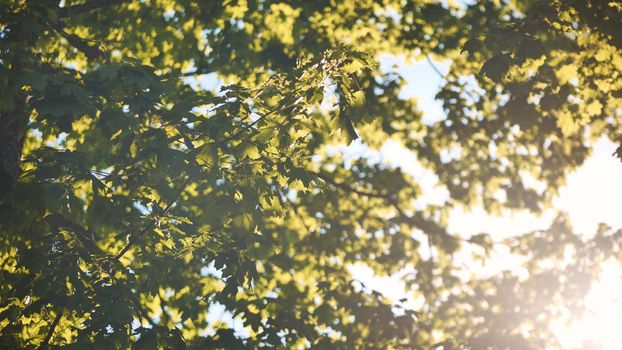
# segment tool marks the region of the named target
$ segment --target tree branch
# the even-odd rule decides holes
[[[57,15],[58,18],[63,18],[68,17],[73,15],[77,15],[97,9],[109,6],[117,5],[126,2],[130,2],[127,0],[94,0],[81,4],[68,7],[59,8]]]
[[[58,228],[64,228],[68,230],[73,232],[75,236],[89,253],[90,254],[102,255],[105,253],[97,245],[95,242],[95,234],[91,231],[74,222],[69,220],[60,214],[49,214],[42,219],[47,223]]]
[[[359,195],[364,196],[384,199],[391,202],[391,197],[388,195],[376,192],[359,190],[348,185],[344,183],[340,183],[329,177],[323,174],[317,172],[309,171],[312,174],[323,180],[334,187],[340,189],[350,192],[355,193]]]
[[[215,71],[206,68],[204,69],[198,69],[192,72],[174,73],[173,72],[159,76],[162,81],[166,81],[172,79],[180,79],[190,77],[194,77],[200,75],[206,75],[211,73],[215,73]]]
[[[78,50],[86,55],[88,59],[93,60],[105,55],[104,54],[97,45],[91,45],[87,40],[80,37],[76,35],[65,32],[63,24],[56,24],[48,22],[49,27],[55,31],[61,36],[67,40],[69,44]]]
[[[383,199],[390,205],[394,207],[398,214],[398,216],[410,221],[411,221],[414,226],[420,229],[428,235],[428,240],[429,248],[432,249],[432,243],[429,237],[439,237],[442,239],[448,239],[455,240],[456,238],[448,233],[444,228],[425,218],[421,212],[416,212],[410,215],[408,215],[400,208],[399,203],[395,195],[379,193],[377,192],[360,190],[352,187],[345,183],[341,183],[336,181],[330,177],[317,172],[309,171],[312,174],[323,180],[327,183],[338,189],[364,196]]]

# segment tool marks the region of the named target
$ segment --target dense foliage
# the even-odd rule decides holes
[[[0,9],[0,347],[5,348],[232,348],[429,349],[545,349],[559,346],[547,326],[565,307],[577,311],[602,261],[621,252],[622,232],[605,227],[588,240],[575,234],[561,215],[550,229],[495,243],[487,234],[467,238],[444,228],[451,207],[481,205],[493,212],[506,208],[538,211],[547,206],[568,173],[587,159],[594,141],[603,136],[622,143],[622,2],[599,0],[531,1],[481,1],[465,7],[423,0],[310,1],[68,0],[1,0]],[[439,95],[447,116],[427,124],[415,101],[398,98],[404,78],[378,69],[380,54],[397,54],[412,58],[450,59],[452,63]],[[338,147],[359,138],[373,150],[392,140],[411,150],[421,165],[434,172],[449,195],[444,204],[430,204],[416,180],[398,168],[363,159],[346,160]],[[524,259],[527,274],[508,273],[480,278],[454,263],[456,254],[469,250],[485,256],[494,244],[505,244]],[[349,267],[361,262],[382,276],[408,270],[404,280],[417,307],[394,304],[352,277]],[[222,306],[237,322],[215,322],[214,306]],[[225,85],[216,90],[204,82],[217,76]]]

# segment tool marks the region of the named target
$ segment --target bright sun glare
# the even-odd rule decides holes
[[[610,156],[615,147],[610,141],[602,140],[595,145],[595,152],[581,168],[569,176],[566,188],[561,191],[557,206],[568,213],[577,232],[593,233],[598,223],[602,221],[615,229],[620,227],[622,223],[622,217],[619,213],[619,199],[622,194],[622,184],[619,179],[622,174],[622,167],[616,159]],[[617,350],[622,349],[622,266],[613,259],[603,265],[600,280],[595,282],[585,299],[585,303],[588,311],[583,315],[573,315],[575,322],[569,326],[562,324],[556,325],[558,337],[563,345],[577,347],[584,343],[590,342],[597,347],[588,349]]]
[[[622,198],[622,184],[619,180],[622,175],[622,165],[611,155],[616,146],[604,138],[596,143],[593,154],[580,169],[569,175],[566,186],[561,190],[555,205],[555,209],[568,213],[575,231],[587,234],[594,233],[599,223],[606,223],[615,229],[622,226],[622,217],[619,213],[619,198]],[[573,321],[567,324],[564,319],[553,323],[550,327],[564,349],[599,350],[622,350],[622,265],[613,259],[602,266],[600,280],[595,282],[585,299],[587,311],[581,315],[566,315]],[[467,236],[481,232],[490,232],[500,237],[522,233],[537,229],[545,229],[556,214],[552,211],[537,217],[524,213],[518,213],[496,217],[488,215],[482,210],[476,210],[469,213],[454,212],[450,219],[449,228],[460,228],[460,234]],[[394,301],[402,298],[406,292],[396,276],[392,278],[375,276],[370,269],[362,266],[353,266],[351,270],[354,276],[371,288],[381,292]],[[415,174],[420,170],[402,160],[407,159],[399,149],[393,147],[385,154],[385,161],[394,161],[398,158],[401,166]],[[510,268],[513,263],[505,254],[499,254],[497,267]],[[410,300],[410,305],[416,307],[416,301]]]
[[[573,315],[575,321],[569,325],[560,322],[552,325],[552,329],[557,335],[562,345],[570,348],[574,348],[590,342],[597,347],[588,349],[617,350],[622,349],[622,337],[620,333],[622,324],[622,280],[620,276],[620,264],[611,260],[604,265],[600,280],[594,284],[585,301],[588,312],[582,315]]]
[[[619,178],[622,174],[622,165],[611,155],[615,149],[615,145],[608,140],[602,139],[595,144],[593,155],[578,169],[568,176],[567,185],[561,190],[554,207],[568,214],[576,232],[593,235],[599,223],[605,223],[615,229],[622,227],[622,216],[619,212],[619,198],[622,198],[622,183]],[[612,259],[603,265],[600,280],[595,282],[585,299],[587,311],[584,315],[568,315],[574,321],[568,324],[561,320],[551,325],[551,329],[557,337],[564,349],[581,349],[582,345],[592,344],[591,347],[584,347],[585,350],[622,350],[622,265]],[[482,212],[474,214],[457,214],[453,227],[468,227],[470,235],[480,232],[490,232],[502,235],[507,232],[509,226],[515,230],[512,234],[529,231],[538,228],[545,228],[549,225],[548,221],[556,215],[553,211],[538,218],[525,214],[492,217]],[[512,261],[502,261],[510,265]]]

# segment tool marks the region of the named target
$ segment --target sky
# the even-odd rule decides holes
[[[619,209],[619,202],[622,197],[622,163],[612,155],[616,146],[606,138],[596,141],[593,153],[583,165],[568,176],[566,185],[560,190],[552,208],[537,216],[528,212],[505,212],[497,216],[488,214],[480,206],[467,211],[457,208],[449,214],[448,231],[466,237],[485,232],[497,240],[535,230],[543,230],[549,227],[559,210],[567,213],[576,232],[589,235],[594,233],[599,223],[604,223],[616,228],[622,228],[622,213]],[[622,324],[622,287],[619,264],[611,263],[604,267],[602,281],[596,284],[586,299],[590,312],[570,326],[561,322],[551,325],[563,346],[578,346],[585,340],[603,344],[603,350],[622,350],[622,344],[619,339],[617,325]],[[444,114],[441,103],[434,98],[443,82],[441,75],[447,72],[450,62],[429,62],[425,60],[408,62],[403,57],[383,56],[379,58],[381,70],[398,72],[407,82],[399,96],[403,98],[416,97],[425,122],[432,122],[443,118]],[[434,173],[421,167],[416,160],[416,155],[394,142],[388,142],[379,152],[370,150],[358,139],[349,146],[340,146],[335,149],[352,158],[365,157],[399,167],[412,176],[424,188],[424,203],[442,203],[447,196],[447,192],[435,186],[437,178]],[[350,268],[354,278],[365,283],[366,287],[376,290],[395,302],[408,295],[399,279],[401,273],[390,277],[378,277],[368,268],[362,265],[355,265]],[[232,318],[222,305],[213,305],[208,312],[211,320],[231,324],[241,336],[245,333],[241,321]],[[501,252],[493,255],[494,260],[487,266],[479,267],[493,273],[503,268],[510,268],[517,262]],[[215,74],[207,74],[198,79],[188,79],[188,83],[199,84],[202,88],[218,90],[222,84]],[[405,306],[417,307],[416,300],[409,300]]]
[[[601,222],[615,228],[622,228],[622,214],[619,203],[622,196],[622,162],[613,156],[616,146],[608,139],[600,139],[595,143],[593,153],[582,166],[570,174],[565,185],[554,200],[554,207],[537,216],[528,212],[504,212],[498,216],[488,214],[481,206],[468,211],[454,209],[449,216],[448,231],[466,237],[485,232],[497,240],[535,230],[548,228],[559,210],[567,213],[576,232],[588,235],[593,234]],[[618,326],[622,323],[622,281],[619,264],[612,262],[603,267],[602,280],[593,287],[586,300],[590,312],[571,325],[560,322],[551,326],[563,346],[578,346],[585,341],[600,343],[604,350],[617,350],[622,349]],[[406,62],[403,58],[392,56],[381,57],[381,70],[396,71],[408,82],[399,96],[406,98],[417,97],[419,108],[424,112],[424,120],[431,121],[441,119],[444,115],[441,103],[433,98],[444,81],[428,61]],[[420,167],[416,161],[416,156],[396,143],[389,143],[375,156],[392,165],[398,165],[420,182],[429,200],[441,202],[447,194],[434,186],[436,179],[434,174]],[[351,269],[354,277],[364,282],[369,287],[396,301],[404,297],[405,291],[397,276],[389,277],[376,277],[370,269],[359,265]],[[505,254],[495,254],[490,265],[508,268],[516,261],[509,260]],[[448,69],[449,62],[433,62],[434,66],[444,74]],[[361,153],[362,146],[355,144],[347,148],[345,152]]]
[[[554,202],[555,207],[569,214],[574,228],[579,232],[589,234],[594,232],[600,222],[616,227],[622,227],[622,214],[619,209],[619,200],[622,196],[622,162],[612,155],[617,146],[605,138],[596,142],[592,156],[578,169],[567,178],[567,183]],[[444,113],[440,102],[434,99],[443,81],[426,60],[409,63],[402,58],[391,56],[381,57],[381,69],[387,71],[396,71],[404,77],[407,83],[400,96],[404,98],[417,97],[419,108],[424,112],[424,120],[430,121],[442,119]],[[468,213],[456,211],[451,215],[449,231],[457,232],[459,227],[462,234],[468,236],[482,232],[495,233],[499,236],[514,235],[536,229],[546,228],[555,216],[554,210],[546,212],[539,218],[525,212],[519,213],[506,213],[499,217],[487,215],[481,207]],[[434,182],[434,175],[417,166],[415,156],[395,143],[390,143],[382,149],[382,157],[389,163],[400,166],[416,178],[421,178],[424,186]],[[433,64],[443,73],[448,71],[449,62],[437,62]],[[511,226],[506,225],[511,222]]]

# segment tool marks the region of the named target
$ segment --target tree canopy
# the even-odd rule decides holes
[[[446,229],[450,208],[482,206],[492,213],[505,209],[539,211],[549,206],[568,173],[582,164],[601,136],[622,144],[622,2],[607,0],[550,0],[479,1],[468,5],[423,0],[211,1],[169,0],[1,0],[0,5],[0,268],[0,348],[181,349],[185,348],[470,349],[544,349],[560,347],[547,325],[566,309],[581,310],[585,294],[606,258],[621,256],[622,232],[604,226],[591,237],[575,234],[563,214],[549,228],[499,242],[487,234],[466,237]],[[378,68],[382,54],[403,55],[409,59],[451,60],[437,99],[443,102],[444,118],[427,123],[415,99],[399,98],[405,78]],[[433,172],[449,196],[442,204],[428,202],[419,182],[400,168],[362,158],[346,159],[338,147],[359,138],[372,150],[391,140],[410,150],[423,167]],[[526,277],[513,271],[480,278],[457,264],[455,256],[469,250],[486,259],[493,245],[503,245],[525,260]],[[393,303],[352,276],[349,267],[361,262],[381,276],[409,270],[403,279],[416,308]],[[214,305],[221,305],[235,322],[214,322]],[[219,88],[206,83],[209,79],[223,82]]]

